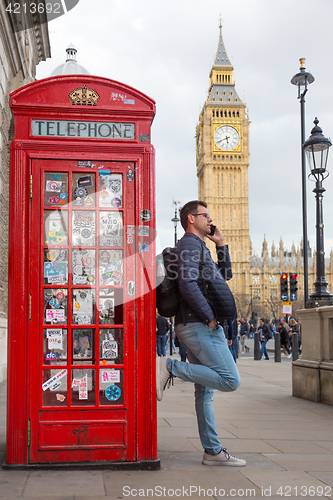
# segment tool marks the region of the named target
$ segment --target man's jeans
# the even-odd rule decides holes
[[[227,393],[236,390],[240,384],[240,377],[235,363],[228,347],[222,326],[209,327],[203,323],[197,322],[185,325],[181,324],[176,325],[176,333],[182,344],[186,347],[189,363],[167,359],[167,369],[175,376],[195,384],[195,402],[200,439],[203,447],[208,454],[218,454],[222,448],[221,442],[219,441],[215,426],[213,395],[216,389]]]
[[[260,360],[264,354],[265,356],[266,357],[264,358],[269,359],[268,353],[266,347],[266,345],[268,341],[268,339],[264,339],[261,343],[260,356]]]
[[[160,356],[166,356],[165,343],[166,345],[166,335],[157,335],[157,355]]]

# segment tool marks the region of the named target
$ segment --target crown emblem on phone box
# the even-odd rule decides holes
[[[84,83],[83,86],[80,88],[73,89],[69,94],[69,97],[73,105],[97,105],[97,103],[100,97],[98,93],[94,90],[89,88],[88,89]]]

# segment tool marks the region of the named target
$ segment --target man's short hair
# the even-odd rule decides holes
[[[198,207],[199,205],[203,206],[207,209],[207,205],[206,202],[198,200],[192,200],[194,201],[190,201],[183,206],[179,211],[180,215],[180,221],[183,228],[186,231],[188,227],[188,215],[192,213],[197,213],[198,211]]]
[[[264,324],[265,322],[266,321],[262,318],[260,318],[260,322],[261,320]]]

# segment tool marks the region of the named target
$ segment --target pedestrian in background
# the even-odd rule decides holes
[[[271,338],[272,334],[270,329],[268,325],[266,325],[264,319],[260,319],[260,324],[258,329],[259,331],[261,341],[260,358],[261,360],[263,355],[265,355],[265,360],[269,360],[268,352],[267,351],[266,347],[267,343]]]
[[[289,324],[291,328],[291,340],[292,338],[292,334],[295,333],[297,334],[298,354],[301,355],[301,338],[299,330],[299,326],[295,319],[291,318],[289,322]]]
[[[248,346],[246,346],[245,342],[248,337],[249,331],[249,326],[247,322],[244,318],[241,318],[240,325],[240,332],[242,353],[250,351]]]
[[[166,355],[165,347],[166,343],[166,337],[167,333],[169,330],[169,324],[167,319],[159,314],[160,313],[156,312],[156,328],[157,350],[157,355],[165,357]]]
[[[280,334],[280,339],[284,354],[286,354],[290,359],[291,355],[290,350],[288,345],[289,341],[289,333],[286,327],[286,324],[283,325],[280,321],[278,324],[278,325],[277,329]]]

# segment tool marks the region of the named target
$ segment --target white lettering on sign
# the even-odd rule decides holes
[[[135,123],[103,122],[88,122],[78,121],[56,120],[39,120],[33,119],[31,122],[31,136],[48,137],[96,138],[103,139],[126,140],[135,140]]]

